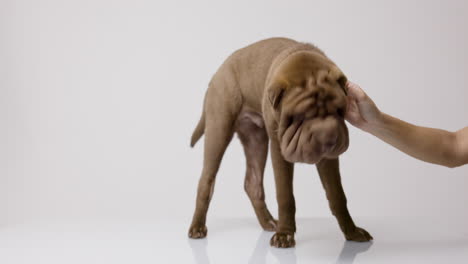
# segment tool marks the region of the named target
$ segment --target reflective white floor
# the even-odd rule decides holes
[[[50,222],[0,226],[0,263],[6,264],[27,263],[62,263],[194,263],[198,264],[237,263],[368,263],[468,263],[468,223],[421,223],[416,220],[410,221],[381,219],[377,220],[356,219],[360,226],[365,227],[374,237],[374,242],[370,243],[345,242],[333,218],[313,219],[298,219],[297,246],[292,249],[276,249],[269,246],[271,232],[262,232],[254,219],[210,219],[208,238],[199,240],[189,240],[186,235],[188,225],[187,221],[173,220],[146,222],[128,221],[111,222],[107,221],[50,223]]]

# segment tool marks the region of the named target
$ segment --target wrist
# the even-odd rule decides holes
[[[377,133],[377,132],[382,130],[386,127],[388,123],[389,117],[388,115],[384,113],[379,111],[373,120],[369,122],[366,122],[365,126],[362,129],[367,132],[372,134]]]

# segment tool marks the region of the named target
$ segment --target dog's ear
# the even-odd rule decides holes
[[[338,67],[334,67],[330,70],[329,75],[330,79],[332,80],[336,80],[336,82],[340,85],[346,96],[347,94],[346,84],[347,82],[347,78]]]
[[[338,79],[337,81],[343,90],[346,96],[347,94],[348,96],[346,85],[347,81],[347,77],[345,75],[341,75]]]
[[[271,104],[275,110],[277,110],[280,104],[283,97],[285,91],[285,87],[283,84],[279,83],[274,83],[276,84],[271,85],[268,90],[268,98]]]

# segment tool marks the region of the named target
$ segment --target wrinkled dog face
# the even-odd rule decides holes
[[[323,158],[335,158],[347,150],[349,144],[347,127],[344,122],[344,114],[346,110],[346,96],[344,88],[346,78],[334,64],[320,53],[299,52],[288,57],[281,65],[276,74],[272,85],[269,90],[269,98],[276,112],[278,123],[277,135],[284,158],[290,162],[300,162],[312,164],[319,162]]]

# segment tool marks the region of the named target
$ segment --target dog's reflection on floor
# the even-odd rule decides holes
[[[267,255],[269,251],[276,259],[278,263],[285,264],[296,264],[297,262],[295,248],[283,249],[274,248],[270,246],[270,240],[273,233],[269,232],[261,232],[257,240],[256,245],[249,259],[249,264],[266,264]],[[357,254],[367,251],[372,246],[372,242],[358,243],[360,242],[345,241],[336,263],[339,264],[345,263],[352,264]],[[189,239],[189,244],[192,250],[193,257],[196,264],[210,264],[207,252],[208,238],[203,239]]]
[[[361,242],[345,241],[339,256],[336,262],[336,264],[352,264],[357,254],[364,252],[365,252],[372,246],[372,242]]]
[[[288,263],[289,264],[296,264],[296,257],[295,248],[281,249],[275,248],[270,246],[270,239],[274,233],[270,232],[261,232],[256,244],[255,248],[249,259],[249,264],[266,264],[266,257],[269,250],[279,263],[284,264]]]
[[[202,239],[189,239],[189,244],[192,250],[193,257],[194,259],[194,263],[199,264],[210,264],[207,252],[207,249],[208,239],[206,238]]]

